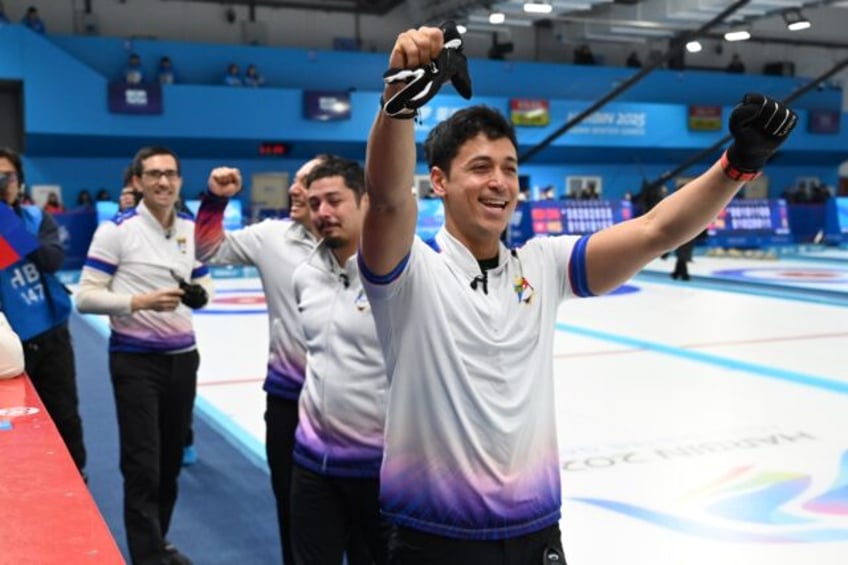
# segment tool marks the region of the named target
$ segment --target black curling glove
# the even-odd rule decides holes
[[[797,115],[781,102],[757,93],[748,93],[732,111],[729,121],[729,127],[734,139],[722,159],[725,172],[733,180],[751,180],[757,176],[767,161],[786,139],[797,123]]]
[[[192,309],[199,309],[205,306],[208,302],[208,294],[201,284],[187,282],[172,270],[170,275],[177,281],[180,288],[184,293],[181,298],[181,302],[188,307]]]

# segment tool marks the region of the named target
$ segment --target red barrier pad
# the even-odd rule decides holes
[[[97,563],[120,564],[125,562],[114,539],[53,424],[26,375],[8,380],[0,380],[0,518],[0,564],[37,563],[43,565]]]

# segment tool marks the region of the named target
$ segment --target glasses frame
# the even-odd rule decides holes
[[[140,177],[145,180],[153,182],[159,182],[163,176],[169,182],[174,182],[180,179],[181,175],[180,171],[171,169],[166,170],[154,169],[141,171]]]

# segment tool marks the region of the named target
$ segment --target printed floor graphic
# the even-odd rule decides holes
[[[674,258],[654,261],[622,291],[603,297],[569,301],[560,306],[554,355],[563,497],[562,531],[568,565],[732,565],[848,564],[848,364],[842,354],[848,343],[848,252],[832,250],[825,253],[784,256],[774,260],[696,256],[690,267],[692,282],[671,281]],[[257,461],[264,460],[264,380],[268,328],[263,295],[257,278],[218,279],[218,294],[208,311],[195,317],[201,361],[197,409]]]

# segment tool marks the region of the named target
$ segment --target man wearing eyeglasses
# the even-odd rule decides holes
[[[0,148],[0,206],[8,206],[14,213],[4,221],[22,221],[26,231],[39,241],[37,249],[0,271],[0,308],[23,343],[26,372],[55,424],[77,467],[82,474],[86,461],[82,424],[79,413],[73,348],[67,322],[71,309],[71,303],[68,291],[55,276],[65,260],[65,252],[60,240],[58,225],[50,214],[35,206],[22,204],[24,173],[20,154],[8,148]]]
[[[203,307],[212,293],[212,282],[206,267],[195,259],[193,218],[176,210],[182,182],[178,157],[165,147],[145,147],[136,154],[132,164],[133,184],[143,197],[137,206],[122,212],[95,232],[81,276],[77,301],[78,311],[110,315],[109,361],[120,434],[121,468],[124,479],[124,517],[131,559],[134,564],[185,564],[191,561],[165,539],[177,496],[177,481],[181,466],[183,447],[190,424],[199,363],[191,310]]]

